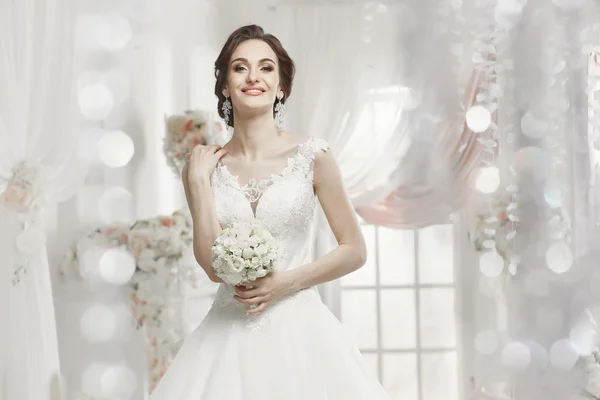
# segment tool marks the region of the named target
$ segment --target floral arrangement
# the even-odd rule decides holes
[[[277,244],[269,231],[260,224],[255,223],[237,223],[224,229],[217,238],[212,248],[212,262],[217,276],[227,283],[235,285],[254,281],[267,275],[275,270],[275,266],[277,254]]]
[[[475,221],[472,228],[468,233],[470,241],[475,251],[482,252],[496,251],[506,262],[513,262],[515,257],[513,249],[512,242],[517,233],[518,224],[520,220],[516,214],[517,205],[512,193],[492,195],[490,203],[485,211],[480,212],[475,215]]]
[[[590,355],[582,357],[586,375],[586,385],[584,389],[584,396],[591,399],[596,400],[600,400],[600,349],[595,349]]]
[[[31,257],[41,250],[45,242],[45,235],[42,224],[41,207],[44,201],[43,179],[42,179],[40,167],[22,160],[14,166],[8,179],[0,179],[0,201],[5,208],[19,214],[19,220],[22,226],[21,231],[16,238],[15,245],[17,260],[13,272],[12,284],[17,285],[27,270]]]
[[[6,186],[0,198],[5,207],[21,213],[29,211],[33,207],[41,192],[41,179],[38,168],[23,161],[17,164],[13,169],[11,178],[7,180]]]
[[[131,226],[120,224],[96,229],[82,238],[69,249],[60,267],[60,273],[63,278],[73,278],[86,279],[87,273],[79,261],[87,250],[94,248],[104,249],[125,246],[133,256],[136,262],[136,269],[127,286],[130,293],[132,316],[132,323],[144,333],[151,356],[149,366],[152,389],[165,372],[176,353],[181,338],[178,332],[178,322],[175,318],[175,310],[166,299],[178,293],[179,283],[188,281],[192,286],[196,286],[196,264],[186,265],[182,261],[185,251],[192,246],[192,225],[190,216],[179,211],[170,216],[154,218],[137,222]]]
[[[182,169],[186,162],[186,154],[191,152],[196,145],[209,143],[215,141],[213,137],[223,131],[222,125],[215,120],[212,124],[212,134],[209,130],[210,113],[197,110],[188,110],[182,115],[177,115],[171,116],[166,119],[166,133],[163,148],[167,163],[176,175],[180,176]]]

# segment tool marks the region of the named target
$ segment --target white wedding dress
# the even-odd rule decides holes
[[[211,309],[199,327],[188,337],[171,365],[151,395],[150,400],[388,400],[388,396],[366,364],[356,346],[341,324],[322,302],[316,288],[310,288],[282,298],[259,315],[245,315],[248,306],[235,302],[232,285],[221,284]],[[299,145],[296,154],[289,158],[287,167],[280,173],[267,180],[253,180],[242,187],[235,176],[222,164],[217,165],[211,179],[217,215],[222,226],[228,226],[236,221],[256,219],[265,224],[284,249],[278,263],[278,270],[286,270],[304,265],[311,261],[311,230],[316,201],[313,186],[313,169],[316,152],[327,150],[327,145],[323,140],[312,137]]]

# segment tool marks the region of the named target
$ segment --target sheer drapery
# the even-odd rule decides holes
[[[72,119],[73,30],[74,0],[1,0],[0,5],[0,129],[0,241],[0,383],[0,398],[8,400],[44,400],[49,398],[51,383],[60,373],[52,292],[48,264],[44,215],[48,205],[72,196],[82,176],[82,169],[73,153],[77,148],[76,132],[71,127]]]
[[[400,85],[401,75],[400,69],[403,55],[396,51],[397,14],[393,8],[387,13],[366,10],[362,5],[308,5],[300,6],[278,6],[264,28],[279,37],[296,62],[297,72],[292,95],[289,102],[292,115],[288,125],[293,132],[302,135],[314,135],[325,139],[330,145],[338,161],[350,199],[356,207],[365,206],[381,199],[394,188],[388,180],[404,151],[402,135],[395,134],[396,126],[400,119],[402,99],[407,95]],[[387,115],[384,121],[379,121],[367,115],[365,108],[371,107],[374,103],[387,103]],[[381,92],[389,101],[378,101]]]
[[[482,148],[477,141],[477,134],[472,132],[466,125],[464,113],[460,114],[440,136],[439,140],[433,143],[431,160],[433,164],[438,165],[438,170],[445,170],[444,174],[429,174],[401,184],[382,201],[370,206],[359,208],[357,211],[364,220],[374,224],[394,228],[409,228],[422,227],[447,221],[450,214],[460,209],[465,203],[474,188],[473,180],[477,176],[474,173],[479,165]],[[483,76],[481,71],[474,71],[466,87],[461,109],[466,110],[474,104]]]

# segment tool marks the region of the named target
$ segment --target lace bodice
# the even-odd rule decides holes
[[[317,152],[328,150],[328,144],[322,139],[312,137],[300,144],[295,154],[288,159],[288,163],[281,173],[271,175],[271,178],[262,180],[252,179],[244,186],[240,185],[238,177],[230,172],[226,165],[218,164],[213,173],[211,181],[217,216],[222,226],[226,227],[237,221],[247,221],[255,218],[265,225],[280,243],[282,252],[278,264],[278,269],[283,270],[299,266],[309,261],[311,244],[309,229],[313,219],[316,201],[313,185],[315,156]]]

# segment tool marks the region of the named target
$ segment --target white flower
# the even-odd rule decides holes
[[[229,248],[230,248],[235,245],[236,245],[236,240],[233,238],[229,237],[225,237],[222,243],[224,247]]]
[[[257,222],[252,223],[241,223],[235,224],[223,230],[215,242],[212,249],[212,263],[216,274],[227,283],[236,285],[244,282],[253,281],[275,270],[275,262],[277,254],[275,241],[271,234]]]
[[[255,252],[252,248],[248,247],[244,249],[242,255],[244,259],[252,259],[255,253]]]
[[[244,249],[245,246],[237,245],[238,244],[234,245],[230,248],[231,253],[232,253],[236,256],[242,256]]]
[[[261,244],[255,249],[255,253],[259,256],[261,256],[265,255],[268,251],[269,250],[267,246],[268,245]]]
[[[257,247],[261,242],[261,238],[257,235],[253,235],[249,240],[249,246],[253,248]]]

